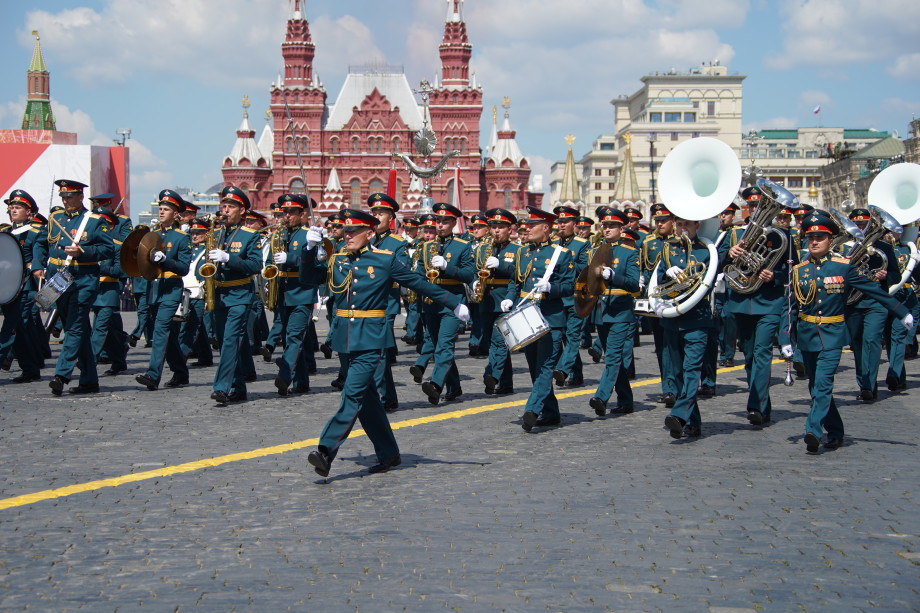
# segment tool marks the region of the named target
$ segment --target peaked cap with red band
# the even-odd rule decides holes
[[[742,198],[747,202],[752,203],[758,203],[763,197],[763,192],[760,188],[755,186],[751,186],[743,190],[741,194]]]
[[[488,220],[484,215],[480,214],[476,214],[472,216],[470,223],[471,226],[479,225],[484,226],[488,226]]]
[[[434,214],[439,217],[460,218],[462,217],[462,212],[456,207],[447,203],[436,203],[433,207]]]
[[[248,210],[251,206],[249,198],[240,188],[233,186],[227,186],[221,190],[220,197],[220,202],[228,202],[236,204]]]
[[[494,208],[486,211],[485,216],[490,223],[503,223],[514,224],[518,222],[517,218],[514,214],[507,210],[502,208]]]
[[[557,219],[562,220],[577,219],[579,214],[578,210],[572,207],[564,205],[554,207],[553,212],[557,217]]]
[[[378,208],[382,208],[389,209],[395,213],[399,211],[399,205],[395,200],[385,193],[372,193],[367,200],[367,204],[371,209]]]
[[[617,222],[624,225],[629,222],[625,213],[613,207],[603,207],[597,210],[601,224],[606,223]]]
[[[159,192],[158,200],[159,206],[167,206],[177,211],[182,211],[184,208],[184,201],[178,193],[170,189],[165,189]]]
[[[870,221],[871,217],[870,213],[868,209],[861,208],[857,208],[852,211],[849,215],[849,219],[853,221]]]
[[[17,204],[29,207],[33,212],[37,212],[38,207],[33,197],[25,190],[17,189],[11,192],[9,198],[4,201],[7,205]]]
[[[545,223],[552,224],[556,219],[556,215],[550,212],[534,207],[529,206],[527,209],[527,217],[522,222],[529,224]]]
[[[413,217],[405,218],[402,223],[405,227],[410,228],[418,228],[419,224],[419,220]]]
[[[651,213],[652,217],[668,217],[672,216],[672,214],[663,203],[657,203],[652,205],[651,209]]]
[[[576,225],[578,227],[589,227],[593,226],[594,220],[589,217],[585,216],[580,216],[577,218]]]
[[[637,208],[631,207],[626,207],[625,211],[627,218],[631,220],[636,219],[642,219],[642,213]]]
[[[345,228],[358,228],[375,229],[379,222],[376,217],[367,212],[354,209],[344,209],[341,213]]]
[[[420,217],[420,227],[427,227],[436,228],[437,224],[437,216],[433,214],[425,214]]]
[[[829,217],[821,214],[812,214],[803,221],[802,229],[805,234],[818,233],[826,233],[833,236],[839,234],[839,228],[836,222]]]
[[[53,183],[59,187],[59,194],[67,193],[82,192],[87,185],[77,181],[64,179],[54,181]]]

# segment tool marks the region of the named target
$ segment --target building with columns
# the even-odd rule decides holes
[[[281,194],[307,192],[318,202],[321,215],[346,207],[363,206],[370,193],[385,191],[390,169],[397,168],[396,197],[404,211],[411,212],[418,208],[425,186],[409,174],[404,163],[391,156],[395,152],[407,152],[418,166],[433,167],[448,151],[458,151],[441,175],[430,180],[430,192],[435,201],[452,202],[469,214],[497,205],[520,209],[541,198],[527,189],[531,170],[515,139],[507,106],[502,129],[493,128],[493,139],[486,148],[480,142],[480,122],[483,106],[483,91],[469,68],[472,50],[463,16],[463,0],[446,0],[447,12],[439,53],[441,61],[440,75],[430,85],[428,106],[419,103],[401,66],[374,64],[351,67],[337,98],[330,103],[325,88],[312,68],[316,50],[301,0],[291,0],[287,30],[281,46],[283,70],[271,85],[270,122],[257,140],[249,121],[247,102],[233,148],[221,164],[224,181],[248,191],[254,208],[265,211]],[[439,139],[435,151],[427,161],[416,154],[412,137],[428,123]]]
[[[577,164],[581,172],[581,189],[588,213],[601,205],[631,202],[648,218],[649,206],[658,200],[657,175],[662,160],[680,142],[701,136],[718,138],[731,146],[737,153],[743,167],[755,165],[763,176],[783,185],[803,201],[819,208],[826,204],[822,190],[822,167],[890,136],[887,132],[836,127],[807,127],[795,129],[767,129],[747,134],[742,131],[743,83],[745,76],[734,74],[716,61],[682,72],[674,70],[642,76],[643,86],[633,94],[614,99],[614,133],[599,136]],[[551,184],[554,202],[563,184],[563,164],[557,163],[553,168]]]

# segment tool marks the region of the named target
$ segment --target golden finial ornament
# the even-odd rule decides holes
[[[570,148],[571,148],[576,139],[576,138],[573,134],[569,133],[564,139],[568,144]]]

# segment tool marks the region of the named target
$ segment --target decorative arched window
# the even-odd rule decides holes
[[[291,181],[289,188],[289,193],[294,194],[305,194],[305,186],[303,180],[299,178],[296,178]]]
[[[331,154],[338,154],[339,152],[339,139],[335,137],[333,137],[330,142],[331,152]]]
[[[401,141],[399,137],[394,137],[393,140],[393,152],[400,152],[400,145]]]
[[[369,193],[373,194],[374,193],[384,193],[384,186],[382,181],[378,179],[373,179],[369,184]]]
[[[465,138],[461,138],[460,141],[459,150],[461,154],[465,154],[467,151],[467,139]]]
[[[504,208],[510,209],[512,205],[511,188],[507,187],[503,189],[504,203]]]
[[[455,201],[455,179],[450,179],[447,183],[447,202],[452,205],[456,206],[457,204]]]
[[[294,143],[292,138],[288,137],[287,139],[286,137],[285,147],[285,151],[288,153],[293,153],[294,151]]]
[[[358,153],[360,152],[359,145],[359,140],[357,136],[353,136],[351,140],[352,140],[352,153]]]
[[[361,192],[360,181],[357,179],[352,179],[350,182],[350,201],[352,206],[359,206],[362,204],[361,199]]]

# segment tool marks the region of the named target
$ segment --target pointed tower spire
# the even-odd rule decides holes
[[[463,20],[462,13],[463,0],[447,0],[448,6],[448,12],[442,42],[439,48],[442,65],[442,84],[446,87],[464,87],[469,85],[469,63],[472,52],[472,47],[467,36],[466,25]]]
[[[634,203],[640,199],[640,193],[634,164],[631,155],[631,143],[632,137],[631,133],[627,131],[623,137],[626,144],[624,151],[623,160],[614,194],[614,199],[622,203],[628,202]]]
[[[313,85],[312,64],[315,53],[315,47],[311,38],[308,22],[305,17],[303,8],[304,0],[290,0],[290,13],[287,25],[285,40],[282,44],[282,54],[284,62],[284,85],[289,86],[309,86]]]
[[[491,126],[489,143],[485,151],[485,158],[489,159],[493,153],[498,140],[497,123],[497,106],[493,105],[492,110],[492,126]]]
[[[495,162],[496,166],[501,166],[506,160],[510,160],[514,167],[519,167],[525,158],[516,140],[516,132],[511,128],[510,119],[510,110],[511,102],[510,98],[505,97],[501,106],[505,109],[502,130],[495,132],[495,141],[490,154],[490,159]],[[493,108],[493,123],[497,120],[495,109]]]
[[[564,138],[568,144],[568,150],[564,168],[562,184],[558,199],[558,203],[577,203],[581,201],[581,189],[580,184],[577,178],[576,168],[572,146],[576,139],[571,133]]]
[[[50,74],[46,68],[40,44],[40,38],[37,30],[33,30],[32,34],[35,38],[35,45],[31,62],[27,74],[27,101],[21,129],[44,130],[55,130],[56,126],[50,103]]]

